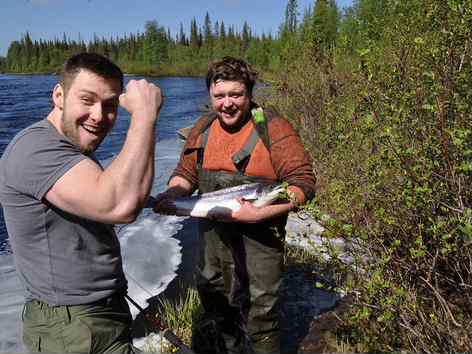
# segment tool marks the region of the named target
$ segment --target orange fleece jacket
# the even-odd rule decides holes
[[[262,177],[287,183],[295,188],[290,188],[296,195],[298,201],[302,203],[314,196],[315,190],[315,178],[312,167],[312,163],[297,134],[289,122],[281,117],[275,116],[269,121],[268,130],[270,145],[269,151],[265,146],[261,139],[257,143],[246,168],[246,176]],[[207,143],[204,154],[203,168],[209,170],[216,171],[237,172],[231,157],[243,147],[254,129],[254,124],[251,119],[236,132],[229,132],[223,128],[217,118],[211,124]],[[179,163],[171,176],[179,175],[192,183],[194,189],[198,188],[197,159],[197,149],[202,146],[202,138],[200,133],[207,120],[203,116],[192,129],[186,142]]]

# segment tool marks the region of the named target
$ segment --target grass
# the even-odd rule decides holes
[[[195,288],[189,288],[184,296],[182,296],[175,301],[163,298],[159,299],[160,306],[156,316],[160,318],[174,334],[178,336],[187,346],[191,346],[192,327],[193,319],[199,316],[201,312],[201,306],[197,291]],[[169,343],[166,342],[162,344],[163,352],[175,352],[176,349]]]
[[[296,247],[286,247],[284,256],[285,258],[284,260],[285,264],[311,264],[318,263],[319,259],[318,255],[304,248]]]
[[[326,337],[327,347],[331,352],[344,353],[366,353],[369,351],[368,348],[361,343],[357,343],[351,344],[349,339],[340,337],[330,333]]]

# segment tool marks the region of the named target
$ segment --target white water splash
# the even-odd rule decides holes
[[[175,277],[182,258],[180,241],[172,237],[182,228],[181,221],[185,218],[173,216],[150,215],[124,228],[119,234],[122,252],[124,273],[128,281],[128,295],[144,309],[147,305],[147,299],[161,293]],[[137,315],[138,311],[131,303],[130,306],[133,317]]]

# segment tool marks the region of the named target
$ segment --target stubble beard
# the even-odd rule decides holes
[[[68,138],[74,146],[76,146],[84,155],[89,155],[95,151],[99,144],[96,146],[90,146],[82,147],[80,144],[80,140],[78,128],[71,120],[66,118],[66,113],[65,108],[61,117],[61,129],[64,136]]]

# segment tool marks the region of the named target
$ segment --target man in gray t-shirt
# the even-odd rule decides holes
[[[23,312],[25,345],[33,352],[103,352],[124,353],[133,352],[129,330],[131,319],[124,295],[126,291],[126,280],[123,272],[119,243],[113,228],[113,223],[128,223],[134,220],[147,200],[153,177],[155,125],[162,102],[160,88],[143,80],[129,82],[123,95],[123,75],[120,69],[103,56],[82,52],[72,57],[65,63],[61,82],[55,86],[52,97],[54,106],[47,118],[21,131],[9,144],[0,161],[0,198],[18,273],[26,289],[26,304]],[[103,169],[93,156],[93,152],[112,128],[117,117],[118,104],[131,113],[131,121],[127,137],[121,152],[107,168]]]

